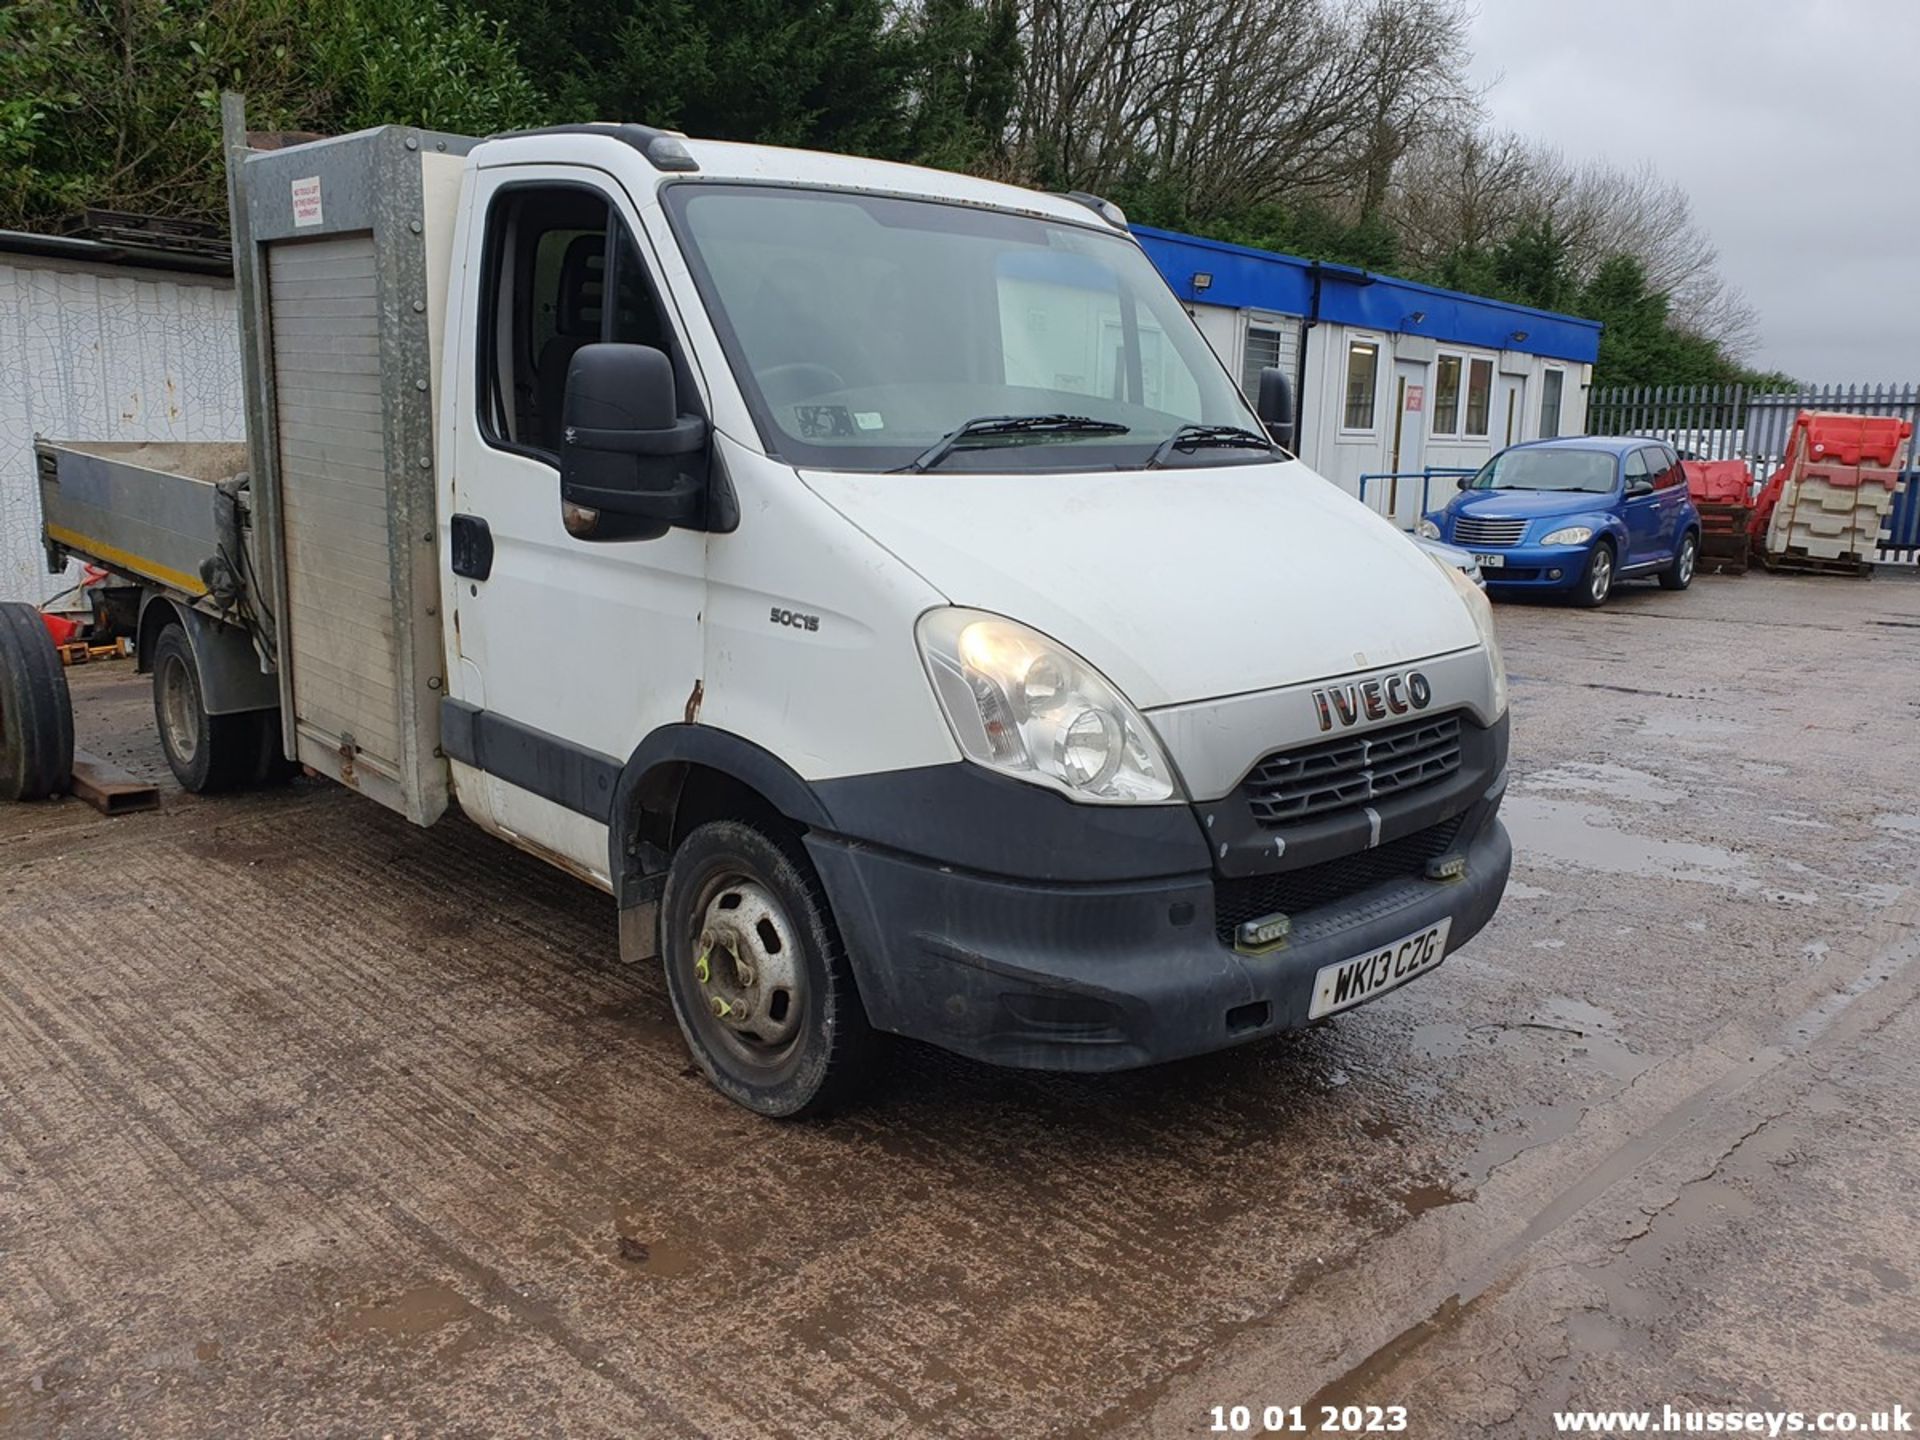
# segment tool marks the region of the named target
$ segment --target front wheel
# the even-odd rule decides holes
[[[1594,608],[1603,605],[1609,596],[1614,582],[1615,566],[1614,552],[1610,543],[1603,541],[1593,547],[1586,566],[1573,591],[1573,598],[1576,604],[1588,608]]]
[[[772,1118],[817,1113],[850,1100],[871,1077],[878,1050],[820,882],[796,840],[741,821],[717,820],[700,825],[684,838],[673,856],[661,905],[661,950],[670,997],[695,1061],[718,1090],[745,1107]]]
[[[1665,589],[1677,591],[1687,589],[1695,573],[1698,548],[1698,536],[1690,530],[1683,538],[1681,546],[1669,567],[1658,575],[1659,583]]]

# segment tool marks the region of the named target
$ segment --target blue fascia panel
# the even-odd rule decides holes
[[[1509,349],[1577,363],[1592,363],[1597,357],[1601,326],[1599,322],[1447,290],[1343,266],[1322,265],[1320,320],[1395,334],[1410,334],[1491,350]],[[1137,225],[1132,231],[1176,294],[1186,301],[1305,317],[1312,309],[1313,266],[1305,259]],[[1199,273],[1211,275],[1212,285],[1198,292],[1191,281]]]

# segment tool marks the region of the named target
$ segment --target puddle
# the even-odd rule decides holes
[[[1876,827],[1906,834],[1920,835],[1920,815],[1893,813],[1876,816],[1874,822]]]
[[[1834,827],[1826,822],[1795,813],[1775,813],[1765,817],[1772,823],[1782,826],[1811,829],[1828,830]]]
[[[1852,1254],[1844,1257],[1846,1263],[1867,1272],[1884,1288],[1903,1293],[1913,1287],[1912,1279],[1882,1259],[1866,1255]]]
[[[1501,812],[1518,850],[1524,853],[1529,863],[1607,873],[1684,880],[1748,889],[1756,885],[1745,858],[1723,848],[1692,842],[1672,841],[1633,833],[1614,826],[1615,812],[1605,807],[1525,795],[1509,797]]]
[[[1502,897],[1506,900],[1517,900],[1553,898],[1555,892],[1539,886],[1516,880],[1510,880]]]
[[[347,1333],[372,1334],[399,1340],[417,1339],[475,1313],[474,1307],[449,1286],[425,1285],[406,1291],[385,1303],[364,1306],[347,1312],[338,1328]]]
[[[1689,792],[1649,772],[1609,763],[1572,762],[1526,776],[1519,787],[1525,790],[1549,790],[1593,794],[1631,803],[1661,804],[1687,798]]]
[[[1642,733],[1646,735],[1686,740],[1707,741],[1717,746],[1727,746],[1730,736],[1747,732],[1751,727],[1743,723],[1728,719],[1697,716],[1649,715],[1641,720]],[[1756,767],[1764,773],[1786,773],[1785,767]]]
[[[697,1259],[690,1250],[670,1242],[645,1240],[625,1233],[617,1235],[615,1248],[618,1259],[628,1268],[662,1278],[674,1278],[688,1273],[696,1267]]]
[[[1456,1204],[1471,1203],[1473,1197],[1469,1194],[1463,1194],[1443,1182],[1423,1182],[1410,1185],[1392,1192],[1392,1199],[1405,1210],[1410,1217],[1416,1218],[1433,1210]]]

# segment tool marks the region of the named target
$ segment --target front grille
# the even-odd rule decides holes
[[[1269,755],[1257,765],[1241,785],[1254,820],[1263,827],[1276,828],[1325,812],[1347,808],[1418,787],[1456,771],[1461,765],[1461,729],[1458,714],[1415,720],[1367,734]]]
[[[1240,923],[1279,914],[1294,916],[1342,901],[1378,885],[1424,876],[1426,865],[1452,849],[1464,816],[1455,817],[1377,847],[1283,873],[1234,879],[1215,879],[1216,936],[1224,944],[1232,944]]]
[[[1481,545],[1504,548],[1518,545],[1529,523],[1523,519],[1497,519],[1463,516],[1453,521],[1453,543],[1468,546]]]

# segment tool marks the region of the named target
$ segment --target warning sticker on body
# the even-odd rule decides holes
[[[323,223],[321,184],[319,176],[292,180],[291,193],[294,226],[298,228],[317,226]]]

